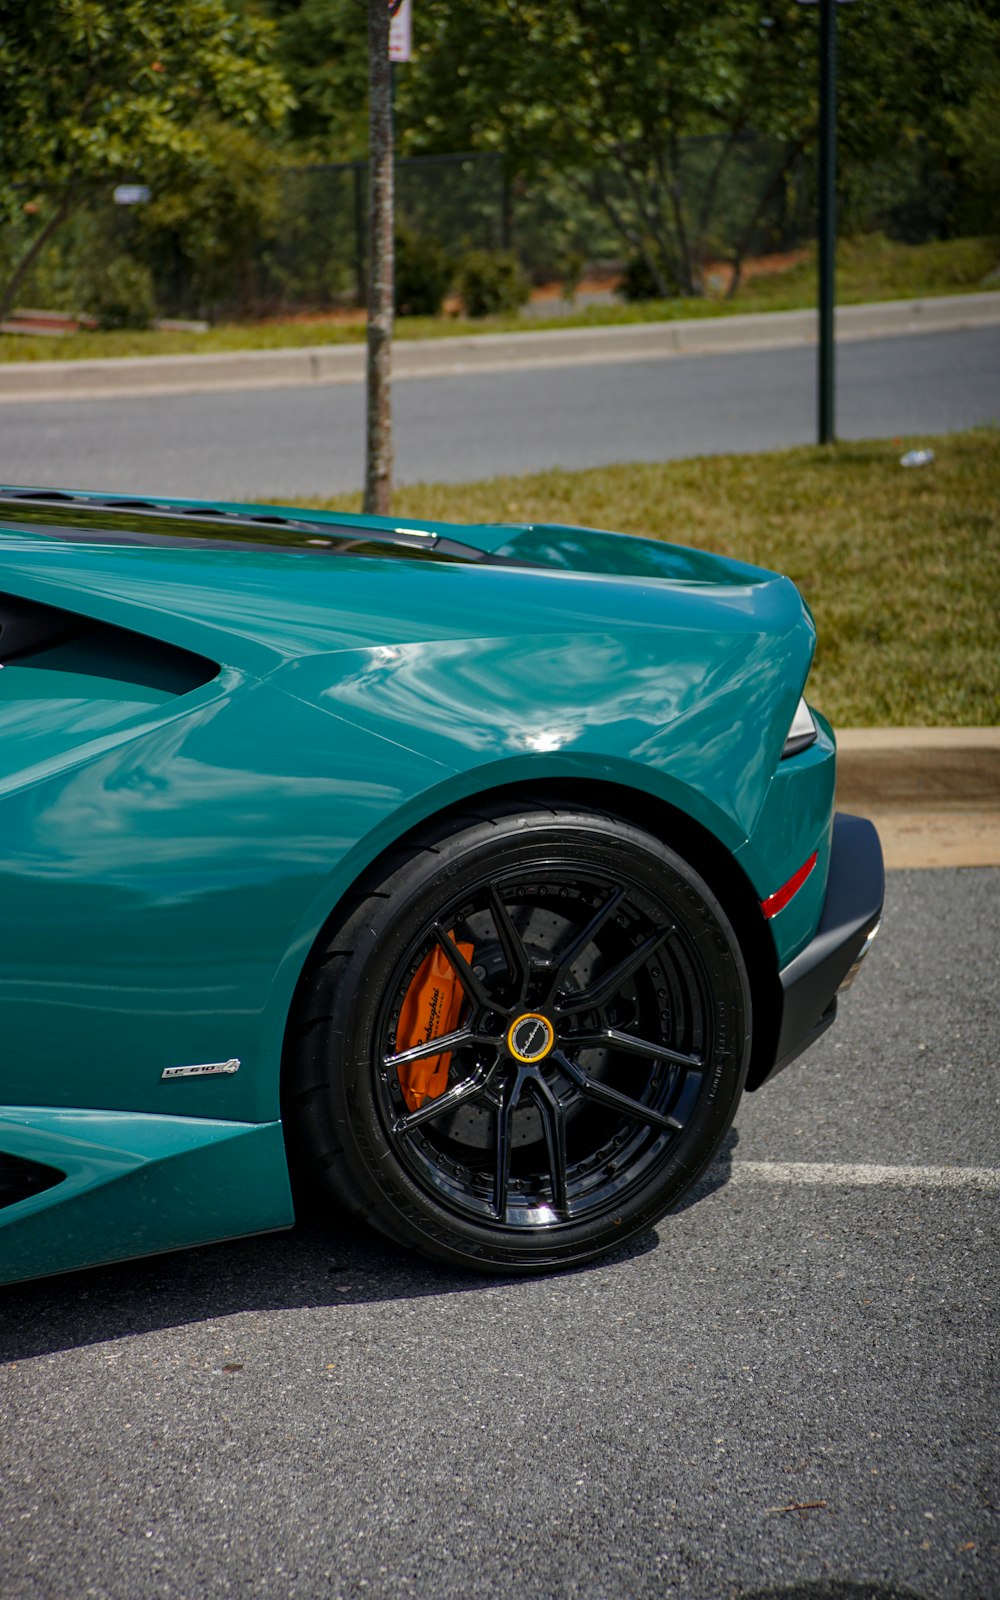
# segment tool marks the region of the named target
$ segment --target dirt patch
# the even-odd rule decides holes
[[[743,263],[741,281],[746,282],[753,279],[779,275],[801,264],[809,258],[810,252],[806,247],[782,252],[777,252],[749,259]],[[575,294],[579,296],[615,293],[620,286],[622,275],[619,269],[610,267],[605,270],[597,269],[588,272],[576,287]],[[705,279],[711,295],[724,295],[731,283],[733,274],[732,264],[721,261],[706,263]],[[534,286],[531,293],[531,304],[561,301],[565,299],[564,284],[558,280]]]
[[[754,279],[779,275],[805,262],[809,257],[809,249],[801,248],[794,250],[771,254],[749,259],[742,264],[741,283]],[[727,293],[732,281],[733,267],[729,262],[713,262],[706,265],[705,278],[710,290],[717,294]]]
[[[316,311],[306,311],[295,313],[281,313],[252,319],[252,325],[262,327],[293,324],[307,326],[351,325],[366,322],[366,308],[346,307]]]
[[[616,292],[620,284],[622,275],[619,269],[610,267],[605,270],[595,270],[586,274],[575,287],[574,295],[609,294]],[[555,280],[532,287],[530,299],[533,304],[567,299],[563,281]]]

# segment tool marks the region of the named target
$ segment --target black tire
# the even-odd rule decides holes
[[[751,1019],[746,969],[735,935],[718,901],[695,871],[668,848],[621,818],[538,800],[431,827],[378,865],[309,963],[292,1019],[285,1068],[285,1118],[294,1165],[304,1162],[319,1191],[396,1240],[440,1261],[489,1271],[524,1272],[580,1265],[655,1224],[701,1174],[734,1117],[749,1058]],[[435,946],[456,975],[464,995],[444,1092],[411,1111],[403,1097],[396,1026],[407,989]],[[469,964],[455,944],[474,945]]]

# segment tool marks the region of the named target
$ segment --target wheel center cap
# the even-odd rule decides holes
[[[507,1046],[514,1059],[526,1064],[533,1064],[543,1060],[555,1045],[555,1032],[549,1020],[538,1013],[524,1013],[513,1021],[507,1033]]]

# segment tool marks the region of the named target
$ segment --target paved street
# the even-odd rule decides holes
[[[4,1600],[218,1596],[570,1600],[993,1600],[1000,1591],[996,1472],[997,1090],[1000,869],[890,873],[885,927],[837,1025],[808,1058],[744,1105],[725,1151],[698,1198],[613,1262],[571,1275],[516,1282],[470,1280],[410,1260],[360,1234],[305,1231],[0,1291],[0,1593]]]
[[[815,354],[806,347],[401,381],[395,386],[396,481],[462,481],[505,473],[741,450],[762,450],[809,442],[815,438]],[[344,385],[4,405],[0,414],[0,481],[195,497],[261,499],[358,489],[363,463],[363,387]],[[845,440],[957,429],[1000,418],[1000,327],[844,343],[839,350],[838,427]]]

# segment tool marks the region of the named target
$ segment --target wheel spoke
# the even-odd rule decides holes
[[[444,952],[448,960],[459,979],[467,996],[483,1009],[492,1009],[493,1002],[477,976],[454,942],[440,923],[435,923],[432,930],[434,939]]]
[[[702,1057],[674,1051],[664,1045],[645,1040],[613,1028],[607,1028],[563,1039],[565,1044],[575,1050],[594,1047],[612,1047],[623,1052],[649,1059],[663,1060],[678,1065],[699,1068],[703,1067],[704,1061]]]
[[[426,1100],[420,1108],[397,1118],[393,1130],[397,1135],[409,1133],[424,1123],[473,1099],[483,1091],[492,1070],[479,1067],[469,1077],[436,1098]]]
[[[679,1131],[683,1125],[676,1119],[662,1114],[634,1099],[589,1076],[581,1066],[562,1051],[553,1054],[552,1058],[566,1073],[584,1095],[635,1120],[665,1129]]]
[[[496,1108],[495,1115],[495,1167],[493,1209],[496,1216],[501,1223],[506,1220],[507,1203],[512,1149],[512,1127],[513,1113],[517,1106],[524,1083],[524,1073],[518,1072],[515,1081]]]
[[[530,1089],[541,1114],[548,1156],[552,1189],[554,1209],[566,1216],[569,1212],[567,1177],[566,1121],[564,1108],[546,1081],[538,1076],[530,1080]]]
[[[404,1050],[383,1057],[383,1065],[388,1068],[396,1068],[410,1062],[441,1054],[469,1044],[499,1044],[499,1039],[495,1036],[476,1032],[468,1028],[461,1028],[451,1032],[430,1038]]]
[[[592,943],[624,897],[624,889],[619,886],[604,901],[590,921],[559,960],[550,987],[542,1004],[549,1005],[565,982],[573,965],[588,946]]]
[[[614,967],[586,989],[563,996],[557,1008],[560,1012],[569,1013],[602,1008],[628,980],[655,952],[666,937],[674,931],[674,924],[664,924],[655,930]]]
[[[517,987],[517,1004],[523,1005],[527,994],[530,971],[530,962],[523,943],[512,921],[508,911],[495,885],[491,885],[489,891],[489,904],[508,970]]]

